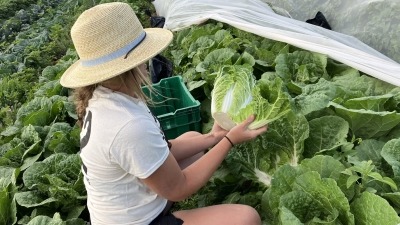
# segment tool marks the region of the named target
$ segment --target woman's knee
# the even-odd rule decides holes
[[[261,225],[261,220],[260,216],[256,210],[254,208],[247,205],[240,205],[241,209],[240,210],[241,214],[242,214],[240,218],[241,218],[241,224],[246,225]]]
[[[186,132],[177,137],[178,138],[186,138],[193,137],[197,136],[202,135],[202,134],[196,131],[190,131]]]

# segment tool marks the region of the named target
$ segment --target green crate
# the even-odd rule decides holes
[[[142,89],[146,95],[150,97],[154,103],[154,106],[148,106],[152,112],[158,119],[162,127],[167,138],[172,139],[188,131],[196,131],[201,132],[200,102],[192,96],[186,87],[180,75],[171,77],[162,79],[157,83],[152,85],[155,91],[151,93],[149,93],[148,87],[143,87]]]

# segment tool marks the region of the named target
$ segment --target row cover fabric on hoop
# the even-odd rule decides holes
[[[250,32],[263,37],[278,41],[284,42],[303,49],[324,54],[331,58],[391,84],[400,86],[400,64],[386,56],[352,36],[329,30],[301,21],[276,14],[267,3],[260,0],[234,0],[230,1],[222,0],[199,0],[195,1],[187,0],[155,0],[153,3],[158,15],[166,18],[164,28],[174,31],[178,31],[194,24],[200,24],[210,19],[216,20],[228,24],[244,31]]]
[[[353,36],[387,56],[400,63],[400,1],[396,0],[306,0],[261,0],[270,4],[273,9],[281,9],[278,11],[283,11],[289,16],[297,20],[304,21],[313,17],[318,11],[322,12],[329,22],[333,30],[345,34]]]

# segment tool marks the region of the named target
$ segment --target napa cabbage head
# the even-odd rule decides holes
[[[256,129],[266,125],[283,116],[291,110],[289,96],[283,90],[283,81],[278,77],[267,77],[263,75],[261,79],[256,80],[252,72],[252,67],[247,65],[229,65],[221,68],[218,73],[214,82],[214,87],[211,95],[212,99],[211,106],[211,112],[214,119],[222,128],[229,130],[237,124],[242,122],[252,114],[256,115],[256,119],[249,125],[249,129]]]

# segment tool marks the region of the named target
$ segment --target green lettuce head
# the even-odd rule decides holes
[[[212,99],[211,112],[214,119],[222,128],[229,130],[246,119],[252,114],[256,114],[256,119],[249,125],[249,129],[257,129],[283,116],[291,110],[289,96],[283,90],[283,81],[278,77],[272,77],[263,76],[260,80],[256,80],[252,73],[252,67],[248,65],[232,65],[222,67],[218,73],[214,83],[214,87],[212,91]]]

